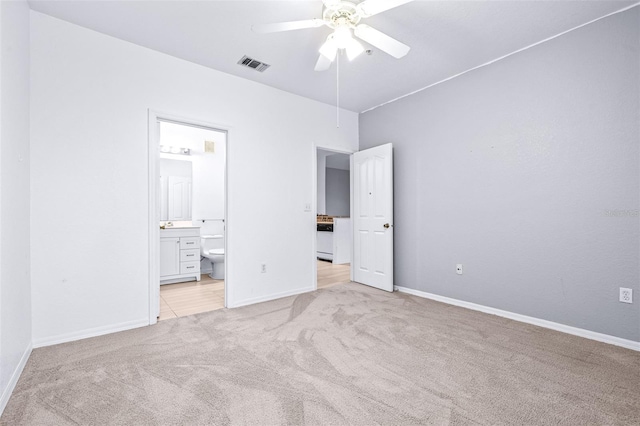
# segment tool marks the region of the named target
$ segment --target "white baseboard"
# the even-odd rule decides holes
[[[33,347],[37,348],[89,338],[98,336],[150,325],[148,317],[143,319],[136,320],[105,326],[99,327],[48,337],[33,340]]]
[[[2,392],[2,396],[0,398],[0,415],[2,414],[9,400],[21,374],[29,358],[32,351],[32,345],[30,344],[26,349],[23,354],[10,379],[5,388]]]
[[[310,292],[315,290],[312,285],[308,287],[302,288],[279,293],[247,299],[237,302],[229,304],[228,308],[235,308],[263,302],[269,301],[303,293]]]
[[[394,286],[395,290],[401,292],[433,300],[465,308],[490,314],[526,323],[561,332],[630,349],[640,352],[640,342],[635,341],[579,328],[537,318],[498,309],[460,300],[438,295],[417,290],[399,286]]]

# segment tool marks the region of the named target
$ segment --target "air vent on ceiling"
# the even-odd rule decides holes
[[[264,72],[266,69],[270,67],[270,65],[259,61],[249,57],[245,55],[238,62],[238,64],[254,69],[260,72]]]

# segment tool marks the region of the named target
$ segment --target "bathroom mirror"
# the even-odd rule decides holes
[[[160,189],[161,193],[160,200],[161,204],[160,213],[160,221],[192,221],[192,177],[193,173],[191,161],[186,161],[160,158]]]

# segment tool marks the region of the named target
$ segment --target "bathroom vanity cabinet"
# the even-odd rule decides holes
[[[189,227],[187,228],[169,228],[160,230],[160,284],[168,284],[195,280],[200,282],[200,229],[196,227]]]

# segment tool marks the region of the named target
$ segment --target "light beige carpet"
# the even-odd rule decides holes
[[[223,310],[164,321],[155,326],[35,350],[0,421],[4,425],[178,425],[275,424],[314,425],[508,424],[583,425],[640,424],[640,353],[407,295],[387,293],[356,284],[343,284],[316,292],[233,310]]]

